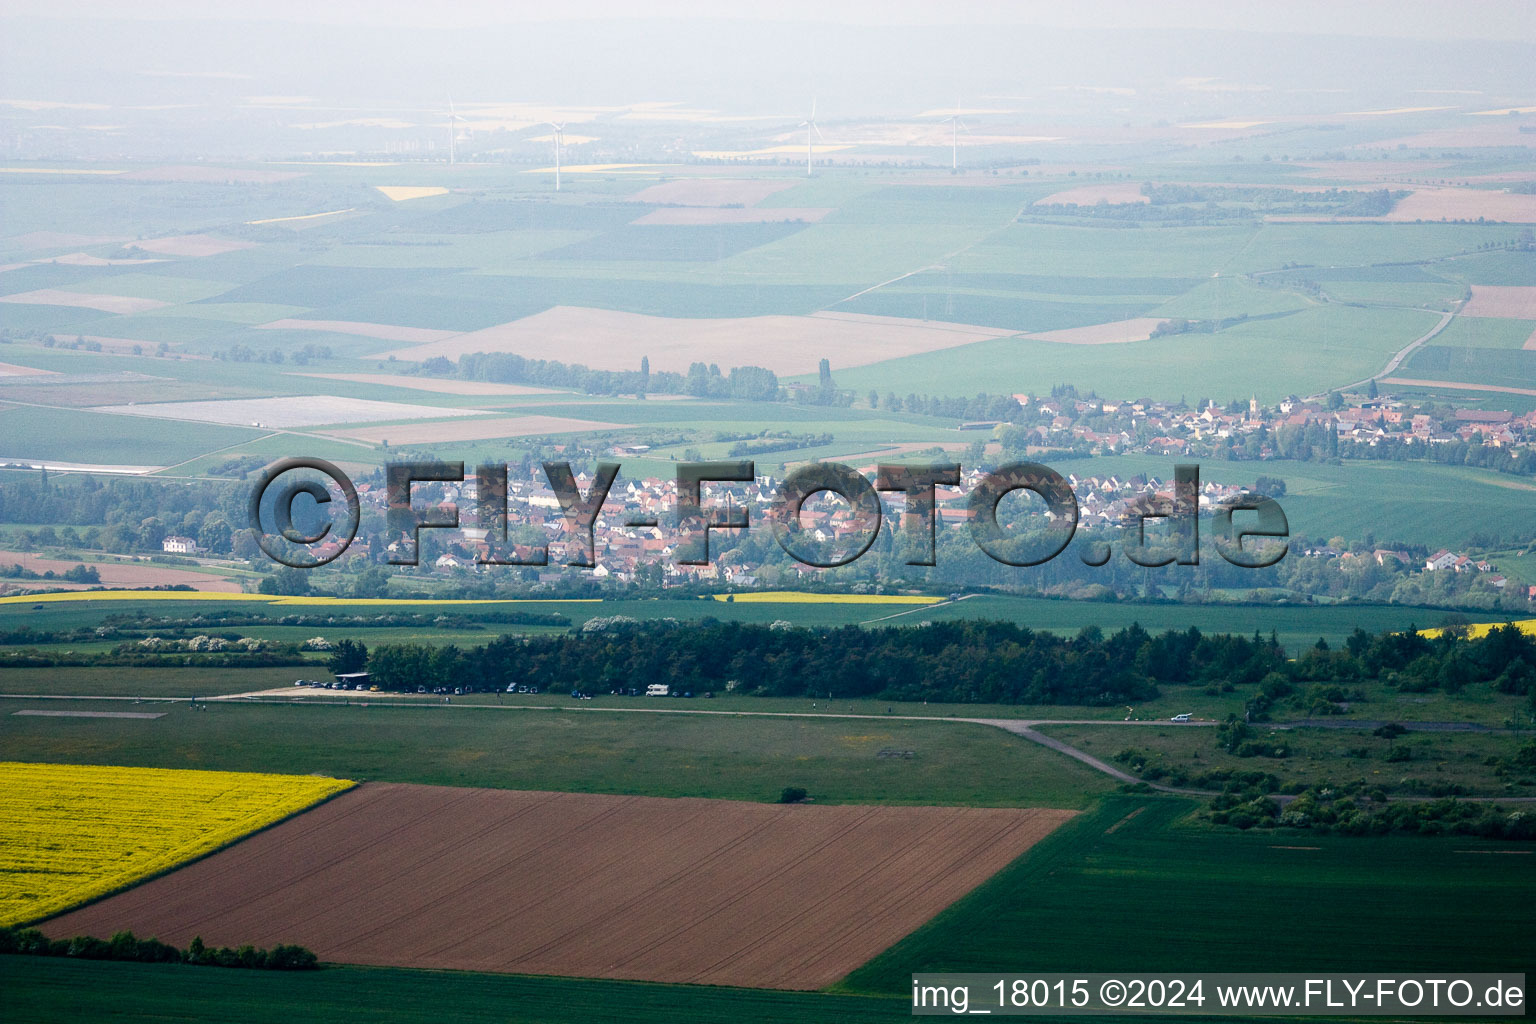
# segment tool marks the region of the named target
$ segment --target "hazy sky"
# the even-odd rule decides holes
[[[1536,41],[1536,4],[1526,0],[1147,0],[856,0],[775,0],[771,5],[722,3],[718,0],[565,0],[554,4],[479,0],[427,3],[416,0],[157,0],[148,4],[125,4],[118,0],[5,0],[6,14],[59,18],[105,18],[165,20],[226,19],[417,27],[448,27],[558,20],[660,17],[724,17],[786,21],[833,21],[851,24],[1034,24],[1073,28],[1198,28],[1401,37],[1515,40]]]

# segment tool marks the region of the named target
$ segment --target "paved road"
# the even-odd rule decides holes
[[[1432,339],[1447,327],[1455,316],[1455,312],[1446,312],[1435,326],[1396,353],[1382,370],[1371,376],[1335,389],[1342,392],[1352,390],[1377,379],[1391,375],[1405,359],[1420,347]],[[1307,397],[1309,402],[1324,399],[1326,394],[1321,393]]]

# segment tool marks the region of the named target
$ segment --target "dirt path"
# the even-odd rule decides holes
[[[894,613],[862,621],[858,625],[866,625],[871,623],[884,621],[898,617],[909,615],[921,611],[927,611],[957,604],[961,601],[982,595],[966,594],[957,598],[953,598],[932,604],[920,605]]]
[[[926,271],[941,269],[957,256],[967,251],[1015,223],[1033,203],[1023,205],[1006,220],[995,228],[985,231],[969,242],[953,251],[946,253],[929,263],[862,289],[824,308],[830,309]]]

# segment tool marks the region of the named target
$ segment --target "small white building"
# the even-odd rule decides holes
[[[168,536],[163,539],[162,548],[165,553],[188,555],[194,554],[201,550],[196,541],[191,538],[183,536]]]

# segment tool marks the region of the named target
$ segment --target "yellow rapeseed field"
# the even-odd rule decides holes
[[[1475,640],[1485,636],[1493,629],[1507,624],[1503,622],[1486,622],[1473,624],[1467,627],[1467,635]],[[1536,635],[1536,619],[1529,619],[1508,622],[1525,634]],[[1438,638],[1444,630],[1440,628],[1419,630],[1420,634],[1431,639]]]
[[[0,762],[0,927],[43,919],[205,854],[353,786],[354,782],[313,776]]]

